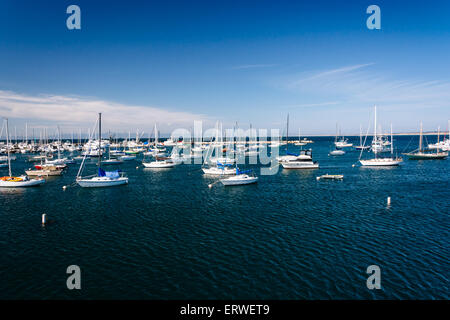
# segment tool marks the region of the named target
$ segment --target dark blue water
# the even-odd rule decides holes
[[[79,165],[72,165],[63,177],[50,178],[42,187],[20,190],[0,190],[0,299],[55,299],[79,298],[88,299],[354,299],[449,299],[449,275],[450,179],[449,160],[433,161],[405,161],[400,168],[352,168],[360,153],[355,151],[333,158],[328,156],[332,138],[314,138],[313,156],[322,165],[320,170],[298,171],[280,170],[276,175],[260,176],[259,184],[226,188],[219,184],[207,188],[214,180],[203,176],[199,165],[182,165],[167,170],[135,169],[139,162],[128,162],[121,167],[130,177],[129,185],[115,188],[85,189],[70,187],[64,192],[62,186],[73,183]],[[66,268],[73,264],[80,266],[82,275],[82,289],[69,291],[66,287]],[[381,290],[368,290],[366,286],[366,267],[374,264],[381,267]],[[316,181],[316,176],[327,173],[345,175],[344,181]],[[13,171],[18,174],[31,165],[20,156],[13,164]],[[410,141],[411,137],[398,137],[396,142],[401,152]],[[41,226],[41,214],[46,212],[52,223]],[[94,172],[96,164],[93,160],[86,170]],[[389,195],[392,199],[391,207],[387,207],[386,200]]]

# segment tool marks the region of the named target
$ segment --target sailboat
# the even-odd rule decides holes
[[[240,171],[238,167],[236,165],[236,173],[235,175],[228,178],[223,179],[219,179],[224,186],[228,186],[243,185],[256,183],[258,181],[258,177],[253,175],[249,175],[252,171],[253,170]]]
[[[378,152],[376,148],[373,150],[375,157],[372,159],[362,160],[361,157],[363,150],[361,150],[360,158],[360,162],[362,166],[398,166],[403,160],[402,158],[394,157],[393,154],[393,143],[392,124],[391,126],[391,157],[386,157],[380,158],[377,156]],[[377,110],[375,105],[374,120],[374,132],[373,143],[377,143],[378,139],[377,132]]]
[[[345,138],[343,135],[339,141],[336,138],[335,144],[336,148],[352,147],[353,145],[353,144],[348,142],[348,139],[345,139]]]
[[[423,127],[421,122],[420,126],[420,130],[419,147],[417,150],[409,153],[404,153],[409,159],[410,160],[427,160],[440,159],[444,159],[448,156],[448,152],[439,151],[439,149],[436,149],[436,152],[425,152],[423,148]]]
[[[33,186],[37,186],[45,183],[45,179],[37,178],[39,179],[31,179],[27,176],[22,176],[16,177],[12,176],[11,165],[10,155],[9,140],[9,132],[8,119],[6,119],[6,143],[7,155],[9,175],[0,178],[0,187],[3,188],[29,187]]]
[[[205,174],[210,175],[232,175],[236,174],[236,170],[234,169],[232,164],[223,164],[219,162],[218,162],[216,166],[212,166],[207,168],[202,168],[202,170]]]
[[[111,154],[110,145],[108,145],[108,159],[103,161],[103,164],[106,165],[118,165],[123,163],[123,160],[116,158],[111,158]]]
[[[362,127],[360,124],[360,142],[358,146],[355,146],[355,149],[358,150],[363,150],[370,149],[370,146],[366,146],[363,144],[362,137]]]
[[[295,142],[295,145],[298,146],[305,146],[308,142],[309,141],[305,138],[302,140],[300,140],[301,135],[300,132],[300,127],[299,130],[299,137],[298,141]]]
[[[428,145],[428,149],[439,149],[443,151],[450,151],[450,120],[448,120],[448,126],[449,130],[448,134],[449,138],[445,139],[445,135],[444,134],[444,139],[441,141],[440,142],[439,129],[438,130],[438,136],[437,143]]]
[[[84,158],[81,164],[76,178],[76,182],[82,187],[107,187],[121,185],[128,183],[128,178],[123,176],[119,170],[106,172],[101,168],[101,148],[100,144],[101,140],[101,113],[99,113],[98,120],[99,139],[98,158],[98,174],[93,176],[85,177],[81,177],[82,170],[85,162],[86,156]]]
[[[339,144],[338,137],[338,124],[336,124],[336,132],[334,144],[335,147],[334,150],[330,151],[329,155],[333,156],[344,155],[345,153],[345,151],[339,148],[342,148],[337,145]]]

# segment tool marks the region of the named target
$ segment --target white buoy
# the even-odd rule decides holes
[[[353,164],[352,167],[355,167],[355,164]]]
[[[137,165],[136,169],[140,168],[138,167]]]
[[[211,188],[212,188],[212,184],[209,184],[208,187]]]
[[[42,214],[42,223],[44,226],[47,222],[47,215],[46,214]]]
[[[62,189],[65,190],[66,190],[67,186],[63,186]]]
[[[391,197],[387,197],[387,205],[389,206],[391,203]]]

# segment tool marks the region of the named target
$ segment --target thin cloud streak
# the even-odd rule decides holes
[[[323,71],[308,75],[304,75],[298,79],[291,81],[286,84],[286,88],[308,95],[311,101],[311,96],[319,98],[327,96],[343,102],[343,104],[358,104],[361,106],[366,106],[380,103],[395,108],[395,105],[404,105],[410,103],[415,105],[420,104],[425,108],[430,106],[437,107],[445,107],[449,105],[450,97],[450,81],[424,80],[398,80],[382,74],[378,72],[365,70],[366,67],[374,64],[370,63],[335,69],[328,71]]]

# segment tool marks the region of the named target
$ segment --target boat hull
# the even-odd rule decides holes
[[[448,157],[448,153],[444,152],[440,152],[442,153],[428,153],[430,154],[425,153],[409,154],[405,154],[408,158],[410,160],[440,160],[444,159]]]
[[[123,185],[128,183],[128,178],[124,177],[122,177],[115,179],[111,179],[100,177],[95,177],[97,178],[87,179],[81,179],[77,180],[77,183],[82,187],[109,187]]]
[[[171,168],[175,166],[176,164],[172,162],[171,163],[159,162],[150,162],[148,163],[141,163],[147,168]]]
[[[45,180],[43,179],[30,179],[32,180],[18,181],[4,181],[0,180],[0,188],[14,188],[29,187],[33,187],[38,186],[45,183]]]
[[[381,159],[377,158],[379,159],[361,160],[360,161],[360,162],[362,166],[371,166],[375,167],[384,166],[398,166],[402,161],[403,160],[392,159],[386,158],[388,159]]]
[[[212,175],[234,175],[236,174],[236,170],[234,169],[221,169],[213,167],[214,168],[202,168],[202,170],[205,174]]]
[[[28,170],[24,172],[29,176],[59,176],[62,174],[62,170]]]
[[[223,185],[226,186],[246,185],[255,183],[258,181],[258,177],[252,177],[248,176],[245,178],[236,178],[234,177],[220,180]]]
[[[298,161],[300,162],[282,162],[281,165],[282,165],[284,169],[317,169],[319,168],[319,164],[318,163],[304,162]]]

